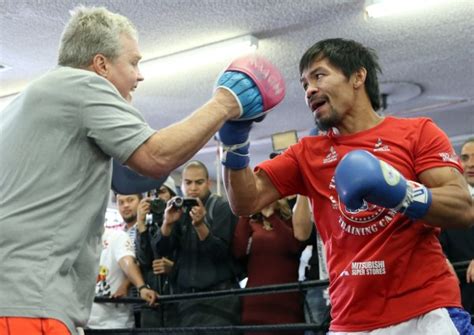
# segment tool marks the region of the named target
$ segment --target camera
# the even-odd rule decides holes
[[[166,202],[160,198],[156,198],[150,201],[150,213],[152,217],[150,223],[147,219],[147,224],[151,224],[155,223],[159,225],[161,225],[166,207]]]
[[[199,205],[197,200],[196,198],[188,197],[183,197],[177,196],[170,200],[171,202],[171,204],[174,208],[179,209],[185,207],[190,208],[194,206],[198,206]]]

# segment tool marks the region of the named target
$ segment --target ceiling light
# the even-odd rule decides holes
[[[145,78],[148,76],[162,76],[177,73],[181,71],[202,66],[207,65],[220,60],[229,60],[243,54],[252,52],[256,50],[258,46],[258,39],[250,35],[246,35],[213,43],[154,58],[143,61],[140,64],[141,71]]]
[[[368,17],[376,18],[386,16],[399,14],[419,10],[430,6],[436,4],[440,3],[448,0],[371,0],[366,2],[366,13]]]

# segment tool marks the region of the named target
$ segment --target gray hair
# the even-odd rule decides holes
[[[71,18],[67,24],[62,34],[60,43],[58,61],[59,65],[79,68],[83,68],[90,65],[95,55],[99,53],[112,60],[116,59],[121,53],[120,35],[126,34],[138,41],[138,35],[135,27],[131,21],[123,16],[109,11],[103,7],[90,7],[78,6],[71,11]]]

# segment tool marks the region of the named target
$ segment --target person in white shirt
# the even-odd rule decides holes
[[[117,291],[125,280],[131,281],[137,288],[141,298],[145,300],[150,304],[154,303],[156,299],[156,292],[151,289],[145,283],[137,265],[135,259],[135,251],[132,243],[126,232],[118,230],[106,229],[102,238],[102,244],[103,248],[101,254],[96,286],[96,296],[117,297]],[[101,329],[108,328],[132,328],[134,324],[132,305],[128,304],[93,303],[90,317],[87,326],[89,328]]]

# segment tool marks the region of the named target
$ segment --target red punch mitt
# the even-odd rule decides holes
[[[279,70],[264,57],[253,54],[236,58],[224,71],[218,79],[217,83],[217,87],[226,89],[234,95],[239,103],[241,111],[240,116],[236,121],[249,120],[253,120],[258,118],[282,101],[285,95],[285,82]]]

